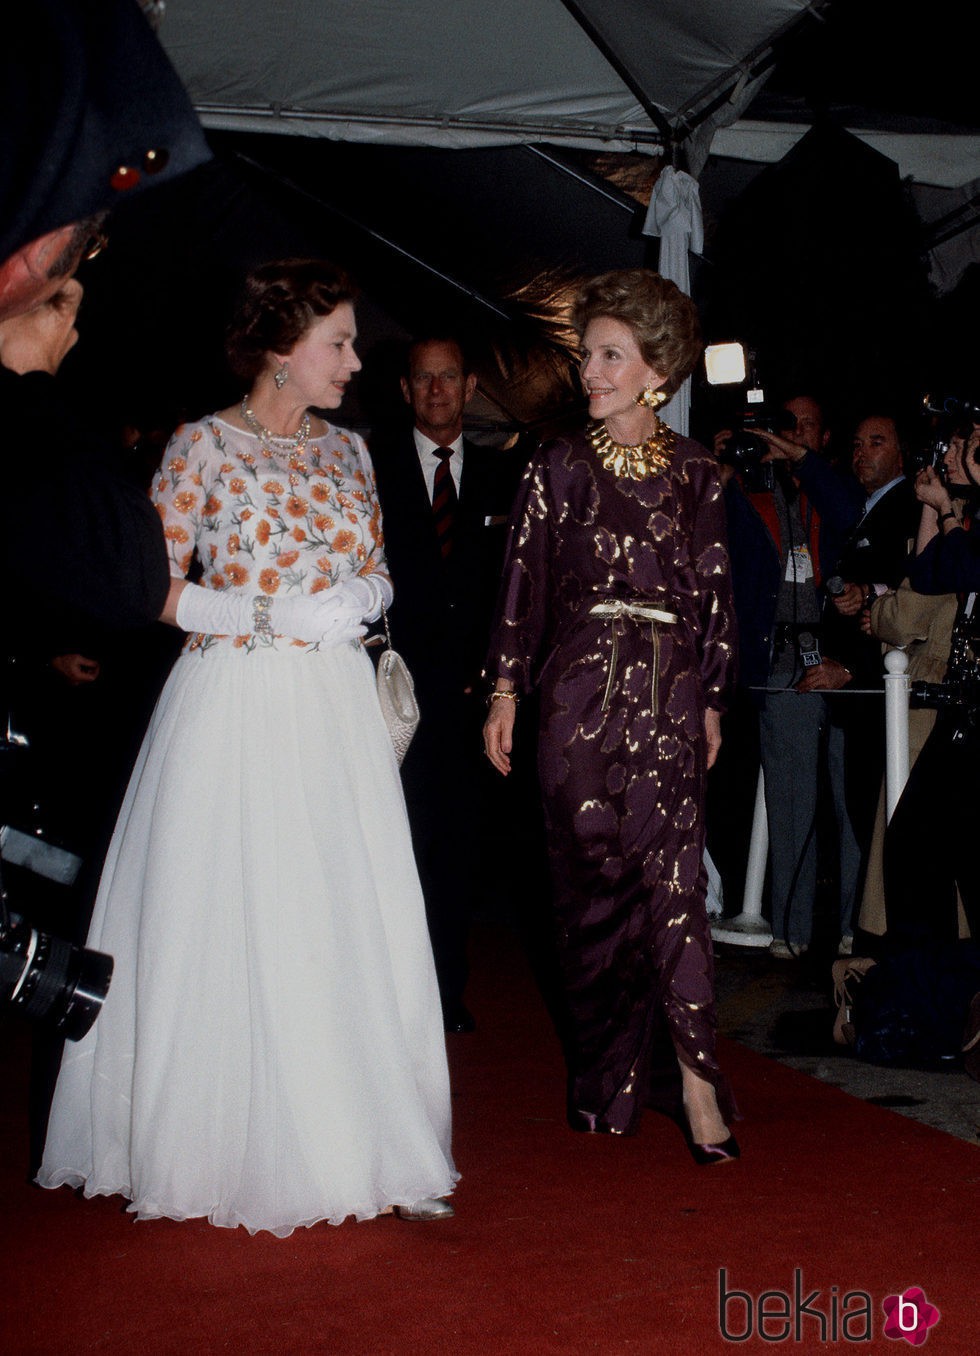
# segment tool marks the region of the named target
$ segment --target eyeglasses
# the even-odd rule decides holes
[[[91,233],[86,240],[81,256],[84,261],[88,261],[97,257],[108,245],[108,236],[104,231],[98,230]]]

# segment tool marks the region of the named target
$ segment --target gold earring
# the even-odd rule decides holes
[[[669,398],[662,388],[654,389],[647,386],[640,393],[635,402],[640,407],[655,410],[665,403]]]
[[[288,378],[288,363],[284,361],[274,374],[274,381],[278,391],[283,388]]]

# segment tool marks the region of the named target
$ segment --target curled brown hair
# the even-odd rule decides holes
[[[309,259],[290,259],[265,264],[251,271],[246,279],[242,298],[226,330],[225,351],[230,368],[238,378],[250,385],[264,368],[268,354],[288,355],[317,319],[329,315],[340,304],[353,301],[357,294],[355,284],[342,270],[325,261]]]
[[[586,282],[578,291],[572,305],[572,324],[580,339],[591,320],[605,315],[626,324],[634,335],[644,361],[665,379],[662,390],[671,396],[692,371],[702,351],[702,344],[698,314],[693,301],[672,282],[643,267],[605,273]]]

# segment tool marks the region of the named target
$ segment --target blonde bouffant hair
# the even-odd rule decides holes
[[[591,320],[601,317],[611,317],[626,325],[632,331],[645,362],[665,378],[662,390],[671,396],[692,371],[703,350],[698,314],[694,302],[671,281],[648,269],[635,268],[609,272],[593,278],[581,286],[574,299],[571,314],[572,324],[580,339]]]

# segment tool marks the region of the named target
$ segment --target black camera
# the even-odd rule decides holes
[[[719,460],[742,470],[755,468],[761,461],[764,454],[770,450],[767,443],[756,435],[757,430],[776,434],[784,434],[795,427],[795,420],[792,414],[780,409],[768,410],[763,406],[748,405],[741,416],[738,426],[734,429],[724,448],[719,453]]]
[[[32,822],[29,833],[6,822],[0,826],[0,1005],[9,1004],[13,1011],[52,1028],[67,1039],[78,1040],[89,1030],[99,1013],[110,983],[114,963],[111,957],[33,928],[21,915],[10,910],[3,865],[40,876],[64,886],[73,882],[81,860],[46,836],[38,822]],[[27,737],[14,731],[7,716],[5,736],[0,736],[0,809],[5,821],[17,797],[13,792],[14,784],[23,779],[24,761],[32,756]],[[30,806],[32,818],[39,810],[39,805]]]
[[[80,1040],[94,1023],[109,987],[113,966],[112,958],[105,954],[77,946],[34,929],[21,917],[4,909],[0,919],[0,1002],[9,1003],[15,1012],[52,1027],[67,1039]]]
[[[769,408],[755,370],[755,355],[738,342],[709,345],[705,352],[705,365],[708,382],[713,386],[744,386],[744,402],[740,417],[731,420],[731,434],[717,454],[722,463],[735,467],[748,490],[772,490],[776,473],[772,463],[763,464],[762,459],[770,449],[765,441],[757,435],[760,431],[775,434],[785,433],[795,427],[795,418],[782,408]]]
[[[953,438],[959,436],[966,440],[972,432],[974,425],[980,424],[980,403],[955,396],[937,397],[927,393],[923,398],[921,411],[928,424],[927,432],[920,444],[910,455],[910,472],[914,475],[929,465],[936,470],[946,484],[945,458]],[[976,487],[980,485],[980,473],[973,458],[964,458],[964,471]]]

